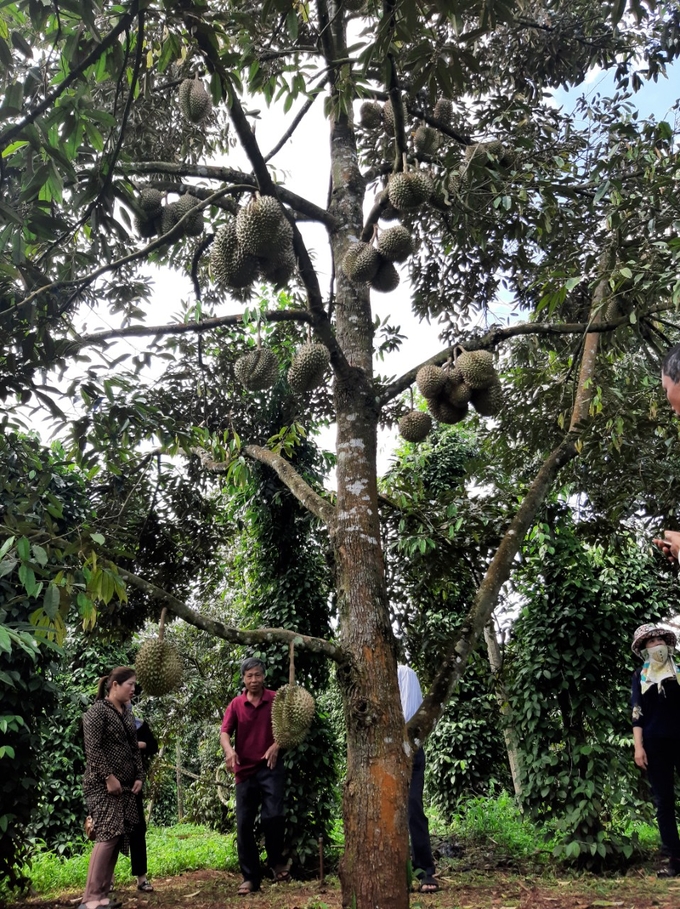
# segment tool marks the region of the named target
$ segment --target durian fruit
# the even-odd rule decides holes
[[[244,252],[239,246],[234,223],[230,221],[217,230],[211,249],[210,260],[210,270],[214,281],[219,285],[238,289],[249,286],[257,276],[259,264],[256,258]]]
[[[200,211],[191,213],[184,224],[184,233],[191,236],[200,236],[204,228],[204,222],[203,211]],[[175,205],[175,209],[180,218],[194,209],[200,202],[198,198],[188,193],[182,195]]]
[[[396,289],[400,282],[400,277],[394,265],[389,261],[381,256],[379,266],[377,271],[370,283],[372,288],[379,292],[388,293]]]
[[[384,258],[391,262],[403,262],[414,252],[414,243],[413,238],[409,230],[402,225],[396,225],[385,230],[381,233],[377,243],[377,250]]]
[[[416,375],[416,384],[421,394],[427,399],[434,399],[440,394],[445,384],[447,377],[446,373],[442,368],[435,365],[426,365],[420,368]]]
[[[480,389],[473,389],[471,392],[470,402],[477,412],[482,416],[496,416],[502,408],[504,402],[504,398],[501,384],[499,379],[495,378],[493,382],[487,387]]]
[[[407,441],[416,443],[424,440],[432,428],[432,420],[429,414],[423,411],[411,410],[400,419],[398,425],[400,435]]]
[[[443,124],[450,127],[452,123],[453,115],[453,104],[449,99],[441,98],[437,100],[434,106],[433,113],[434,118],[441,122]]]
[[[289,283],[295,273],[296,261],[291,249],[285,249],[286,257],[278,257],[273,260],[259,259],[259,268],[262,278],[278,287],[284,287]]]
[[[277,744],[283,748],[293,748],[300,744],[307,735],[315,714],[315,702],[311,694],[303,687],[297,684],[287,684],[278,689],[274,698],[271,711],[273,736]]]
[[[457,407],[450,403],[445,397],[441,396],[434,399],[427,399],[427,403],[428,409],[432,416],[439,422],[452,425],[462,421],[466,417],[468,410],[467,404],[462,407]]]
[[[144,215],[135,219],[135,226],[138,233],[143,237],[150,237],[158,233],[159,223],[158,219],[162,217],[163,208],[162,205],[163,195],[159,190],[152,188],[146,188],[140,193],[139,200],[139,206]]]
[[[373,280],[381,264],[381,258],[377,250],[370,244],[359,241],[350,246],[343,259],[342,267],[348,278],[354,283],[367,283]]]
[[[366,101],[361,104],[359,118],[361,127],[368,129],[375,129],[382,126],[382,107],[377,101]]]
[[[295,355],[288,373],[288,383],[294,391],[302,393],[308,392],[322,384],[325,373],[330,363],[330,354],[327,347],[323,344],[310,342],[302,346]]]
[[[177,223],[181,216],[178,207],[178,203],[174,202],[167,205],[163,208],[160,219],[160,234],[167,234]]]
[[[416,129],[414,136],[414,146],[417,153],[429,156],[435,154],[439,147],[440,143],[440,133],[435,129],[429,126],[422,125]]]
[[[486,142],[473,143],[465,148],[465,157],[466,161],[473,161],[481,163],[488,163],[490,157],[497,159],[501,158],[503,151],[502,143],[498,140],[493,140]]]
[[[201,80],[197,78],[183,80],[179,87],[179,104],[182,115],[190,122],[194,124],[201,124],[212,112],[212,100],[210,95],[206,90]]]
[[[399,220],[400,214],[396,208],[389,202],[388,190],[386,189],[381,192],[378,200],[382,205],[380,213],[380,219],[383,220],[388,221]]]
[[[389,177],[388,194],[391,204],[399,211],[410,211],[418,208],[429,200],[433,189],[431,180],[427,175],[420,171],[394,173]]]
[[[624,316],[630,315],[634,308],[634,301],[632,298],[619,295],[612,298],[607,305],[604,314],[604,321],[611,321],[616,320]]]
[[[278,200],[271,196],[260,196],[253,199],[245,206],[239,210],[236,220],[236,233],[239,244],[246,253],[267,258],[272,251],[272,245],[280,229],[285,216]]]
[[[146,694],[154,696],[162,696],[176,690],[181,684],[183,677],[183,663],[178,650],[173,644],[159,638],[154,638],[144,642],[138,652],[135,662],[135,671],[137,680]]]
[[[443,388],[441,394],[453,406],[459,408],[465,407],[471,399],[472,390],[470,386],[466,383],[460,370],[455,368],[449,372]]]
[[[264,390],[273,386],[278,379],[279,371],[278,362],[273,352],[267,348],[258,348],[238,358],[234,366],[234,371],[237,378],[246,388],[252,391]]]
[[[456,361],[456,366],[461,373],[467,385],[474,390],[489,387],[497,376],[493,363],[493,356],[489,351],[483,350],[462,351]]]

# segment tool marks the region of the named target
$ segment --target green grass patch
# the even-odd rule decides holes
[[[174,876],[186,871],[209,869],[238,870],[234,834],[223,835],[202,826],[181,824],[168,828],[150,827],[147,834],[148,872],[150,877]],[[47,850],[36,852],[29,867],[25,869],[36,894],[49,898],[65,890],[78,890],[84,888],[92,844],[86,843],[81,853],[65,858]],[[132,881],[129,857],[121,855],[116,866],[116,880],[120,885]]]

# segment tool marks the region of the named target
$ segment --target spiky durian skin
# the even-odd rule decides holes
[[[360,241],[351,245],[344,256],[342,266],[347,277],[354,283],[368,283],[373,279],[381,263],[380,255],[374,247],[370,244]]]
[[[159,216],[162,212],[162,207],[163,193],[156,189],[151,187],[147,187],[141,191],[139,199],[139,204],[145,215],[150,219]]]
[[[210,269],[213,279],[218,286],[224,286],[238,289],[249,286],[257,276],[258,268],[258,259],[243,252],[238,243],[234,223],[229,222],[218,229],[211,248],[210,259]]]
[[[425,365],[416,373],[416,383],[421,394],[427,399],[433,399],[437,397],[443,388],[447,377],[445,372],[442,368],[435,365]]]
[[[392,262],[380,257],[381,260],[378,268],[370,283],[372,288],[377,291],[383,293],[389,293],[396,289],[400,282],[400,276]]]
[[[382,109],[380,103],[373,101],[366,101],[361,104],[359,118],[361,126],[366,129],[376,129],[382,126]]]
[[[466,404],[464,407],[456,407],[449,402],[445,397],[441,396],[434,399],[427,399],[427,404],[429,412],[438,422],[452,425],[462,421],[467,416],[468,408]]]
[[[183,663],[178,650],[174,645],[164,640],[150,639],[143,643],[137,655],[135,662],[135,671],[137,680],[147,695],[162,696],[176,690],[181,685],[183,677]]]
[[[259,348],[240,357],[234,365],[234,371],[237,378],[246,388],[252,391],[264,390],[273,386],[278,379],[279,369],[278,362],[273,352],[267,348]]]
[[[432,419],[428,413],[413,410],[403,416],[399,421],[399,433],[406,441],[417,443],[424,440],[432,428]]]
[[[441,394],[453,406],[459,408],[465,407],[470,401],[472,390],[468,384],[466,383],[460,370],[455,368],[449,372],[442,390]]]
[[[433,117],[446,126],[451,126],[453,115],[453,103],[448,99],[444,98],[440,98],[435,104],[433,111]]]
[[[287,748],[295,747],[303,741],[307,734],[315,714],[315,704],[314,699],[308,691],[300,685],[283,685],[276,693],[272,705],[272,731],[275,740],[280,747]]]
[[[431,156],[438,150],[440,143],[440,133],[435,129],[425,125],[420,125],[416,130],[414,136],[414,146],[416,151],[420,154]]]
[[[201,202],[198,198],[186,192],[175,204],[177,213],[181,216],[191,212],[184,225],[184,233],[190,236],[200,236],[204,228],[204,220],[202,211],[196,212],[191,211]]]
[[[247,254],[269,258],[272,251],[272,245],[281,227],[282,221],[286,220],[280,203],[273,196],[262,196],[254,199],[245,206],[239,210],[236,220],[236,233],[239,244]]]
[[[160,226],[160,233],[165,234],[174,228],[181,216],[178,207],[178,202],[167,204],[163,209],[159,220]]]
[[[391,203],[398,211],[409,211],[419,208],[428,201],[432,193],[432,182],[427,175],[419,171],[391,174],[388,185],[388,195]]]
[[[493,363],[493,356],[490,352],[482,350],[462,351],[456,360],[456,367],[462,375],[467,385],[474,390],[488,387],[497,376]]]
[[[201,81],[196,79],[185,79],[179,86],[179,104],[182,115],[190,122],[198,125],[212,113],[212,99]]]
[[[500,380],[496,379],[486,388],[472,390],[471,395],[470,402],[477,412],[482,416],[495,416],[501,411],[504,401],[504,397]]]
[[[388,228],[381,233],[377,245],[377,249],[384,258],[392,262],[403,262],[414,252],[414,241],[412,236],[408,229],[402,225],[396,225],[393,227]]]
[[[316,343],[308,343],[300,348],[295,355],[288,373],[288,383],[294,391],[302,393],[308,392],[322,384],[324,376],[330,362],[330,353],[324,344]]]

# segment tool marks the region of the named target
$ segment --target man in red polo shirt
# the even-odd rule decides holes
[[[252,657],[244,660],[240,668],[245,691],[232,700],[226,710],[221,728],[220,742],[224,751],[227,769],[235,773],[236,787],[237,851],[244,880],[238,890],[240,896],[259,890],[261,877],[258,846],[254,834],[254,826],[259,808],[264,835],[268,864],[276,881],[286,881],[291,878],[282,859],[284,828],[284,770],[278,747],[273,738],[271,719],[271,708],[275,692],[264,687],[265,667],[261,660]],[[235,734],[235,748],[231,742]]]

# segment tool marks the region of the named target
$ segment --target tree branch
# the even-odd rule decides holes
[[[323,655],[339,663],[343,663],[348,659],[341,647],[323,639],[301,634],[292,630],[281,628],[263,628],[248,630],[238,629],[202,615],[198,613],[167,591],[121,568],[117,568],[118,574],[128,583],[165,604],[170,612],[192,625],[214,636],[236,644],[253,645],[276,642],[287,643],[293,642],[298,649],[305,650]]]
[[[597,348],[598,335],[594,332],[587,334],[569,430],[561,442],[545,459],[503,538],[487,570],[457,639],[443,661],[430,689],[421,706],[408,725],[408,731],[416,743],[421,743],[432,729],[440,712],[462,675],[467,661],[493,612],[502,586],[509,578],[515,558],[527,532],[561,468],[577,456],[579,450],[576,443],[595,390],[594,378],[596,358],[590,347]],[[600,278],[594,293],[591,308],[594,325],[602,310],[602,304],[609,292],[608,279],[611,269],[611,252],[607,249],[600,260]]]
[[[508,326],[494,326],[483,335],[459,343],[467,350],[490,349],[510,338],[525,335],[533,335],[598,334],[613,331],[619,327],[631,323],[628,315],[609,321],[592,321],[585,323],[537,323],[531,322]],[[383,407],[389,402],[412,385],[419,370],[426,365],[440,365],[446,362],[454,343],[411,369],[384,388],[378,398],[379,406]],[[658,307],[644,315],[653,317],[655,312],[663,312],[673,308],[671,303]]]
[[[102,41],[75,69],[70,72],[66,78],[29,113],[16,124],[0,134],[0,148],[4,148],[23,128],[32,123],[43,113],[93,64],[112,46],[122,32],[128,29],[138,15],[138,1],[132,3],[129,13],[121,17],[119,22]]]
[[[151,174],[160,173],[179,176],[195,177],[245,185],[255,190],[257,186],[257,180],[252,175],[230,168],[209,165],[187,164],[177,164],[160,162],[145,162],[119,163],[117,170],[127,175],[134,174]],[[276,193],[279,200],[307,219],[317,221],[323,224],[331,231],[336,227],[336,219],[327,211],[281,186],[276,186]]]
[[[182,323],[153,326],[132,326],[116,329],[112,329],[87,335],[74,339],[74,343],[79,349],[104,343],[112,339],[131,337],[174,335],[195,332],[199,333],[227,326],[236,325],[243,321],[244,313],[240,313],[206,319],[199,322]],[[312,324],[312,317],[307,310],[277,310],[264,312],[260,316],[262,322],[284,322],[291,321]]]
[[[243,451],[251,458],[270,467],[304,507],[325,523],[331,532],[334,530],[337,516],[335,507],[314,491],[300,475],[293,466],[280,455],[263,447],[251,444],[244,446]]]

